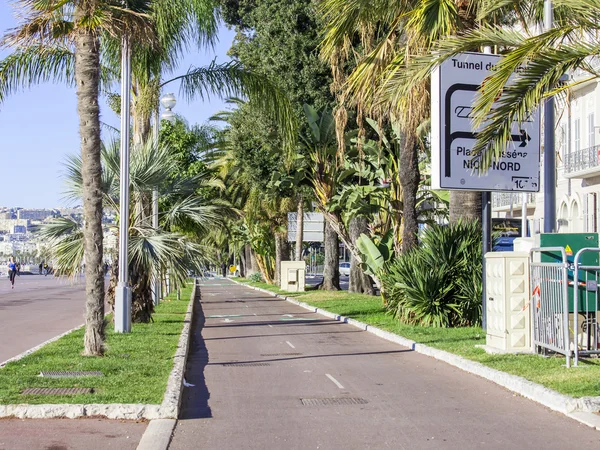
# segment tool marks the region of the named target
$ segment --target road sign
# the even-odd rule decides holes
[[[479,130],[474,129],[472,122],[473,106],[481,86],[492,73],[501,56],[475,53],[461,53],[441,64],[432,74],[431,86],[432,110],[432,189],[464,190],[539,192],[540,164],[540,124],[539,111],[532,112],[526,121],[513,124],[511,139],[499,160],[494,162],[487,172],[479,174],[480,159],[473,156],[472,151]]]
[[[304,219],[303,242],[324,242],[324,218],[322,213],[304,213]],[[297,220],[297,213],[288,213],[288,241],[292,242],[296,242]]]
[[[235,273],[237,269],[238,268],[234,265],[230,265],[232,266],[229,266],[229,269],[230,273]]]

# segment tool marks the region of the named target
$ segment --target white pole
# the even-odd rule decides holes
[[[152,210],[153,214],[152,219],[152,225],[155,230],[159,229],[158,228],[158,211],[159,213],[158,204],[158,188],[154,187],[152,195]],[[160,278],[160,274],[158,270],[156,270],[153,276],[153,281],[154,293],[153,300],[156,307],[160,302],[160,293],[161,287]],[[158,148],[159,138],[160,116],[159,111],[159,107],[158,105],[155,114],[154,141],[156,148]]]
[[[124,35],[122,39],[121,84],[121,130],[120,153],[120,224],[119,247],[119,264],[118,283],[115,294],[115,331],[119,333],[127,333],[131,331],[131,290],[128,284],[128,244],[129,210],[130,195],[129,190],[129,146],[130,112],[131,71],[130,62],[131,56],[128,36]]]

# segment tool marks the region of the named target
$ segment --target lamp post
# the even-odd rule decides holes
[[[556,164],[554,127],[555,123],[554,98],[550,96],[546,101],[544,107],[544,233],[552,233],[556,231]],[[549,31],[553,26],[553,6],[551,0],[545,0],[544,5],[544,30]]]
[[[159,140],[160,120],[166,120],[174,124],[176,117],[172,110],[176,104],[176,99],[173,93],[167,93],[160,99],[160,103],[166,110],[161,116],[160,111],[160,105],[157,109],[155,115],[154,140],[156,146],[159,146]],[[159,225],[158,217],[159,213],[158,196],[158,189],[156,186],[153,190],[153,194],[152,198],[153,202],[153,212],[152,225],[154,229],[158,229]],[[160,274],[156,273],[154,277],[154,305],[159,305],[161,294],[161,287]]]
[[[121,83],[121,125],[120,148],[120,204],[119,245],[119,263],[118,282],[115,294],[115,332],[120,333],[129,333],[131,329],[131,289],[128,284],[128,239],[129,217],[129,202],[130,198],[129,183],[130,105],[131,81],[131,50],[128,35],[124,34],[122,38]]]

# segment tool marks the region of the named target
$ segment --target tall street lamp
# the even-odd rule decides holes
[[[131,49],[128,35],[124,34],[122,38],[121,83],[121,124],[120,147],[120,207],[119,246],[119,263],[118,282],[115,294],[115,331],[119,333],[129,333],[131,329],[131,291],[128,278],[128,240],[129,218],[129,202],[130,198],[129,185],[129,168],[130,114],[131,72]]]
[[[159,143],[159,138],[160,120],[167,120],[172,123],[176,121],[176,117],[172,110],[176,104],[176,99],[173,93],[167,93],[159,100],[165,110],[161,116],[160,113],[160,107],[157,107],[155,115],[154,140],[156,146],[158,147]],[[158,187],[153,188],[153,213],[152,224],[153,228],[157,230],[159,227],[159,222]],[[161,295],[161,286],[160,275],[157,271],[154,276],[154,304],[155,306],[159,304]]]

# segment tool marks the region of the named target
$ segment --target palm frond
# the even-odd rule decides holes
[[[294,150],[298,127],[292,107],[288,98],[285,93],[265,76],[248,70],[240,62],[230,62],[219,65],[214,60],[209,66],[200,68],[191,68],[186,74],[165,82],[161,86],[176,80],[181,80],[181,93],[190,100],[197,97],[204,100],[212,95],[216,95],[222,98],[241,95],[246,97],[262,111],[274,119],[280,128],[288,153]]]

